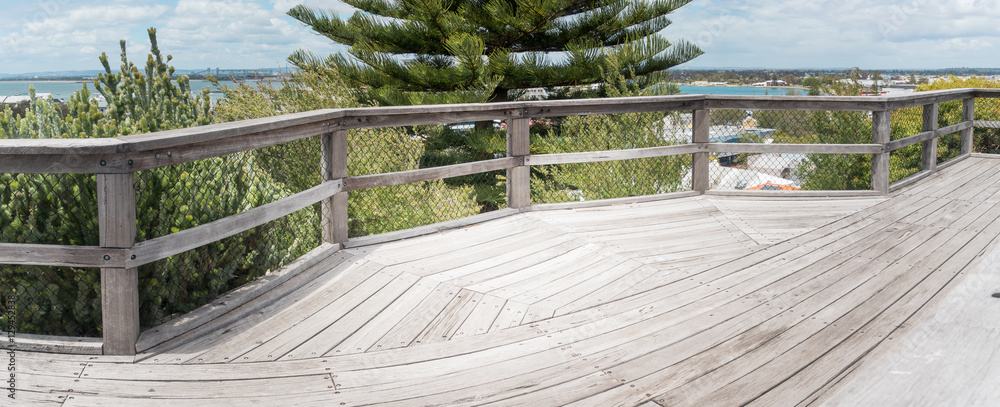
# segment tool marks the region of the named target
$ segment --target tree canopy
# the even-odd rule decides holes
[[[359,10],[346,20],[300,5],[287,13],[327,38],[350,47],[348,52],[320,58],[304,50],[297,51],[288,58],[297,66],[323,64],[336,67],[348,84],[356,88],[359,100],[376,104],[399,105],[431,103],[505,101],[522,89],[588,85],[603,82],[605,58],[614,57],[623,74],[632,75],[635,81],[658,80],[665,70],[701,55],[701,49],[683,40],[672,44],[659,33],[672,23],[667,15],[690,2],[686,0],[463,0],[438,1],[414,0],[344,0]]]

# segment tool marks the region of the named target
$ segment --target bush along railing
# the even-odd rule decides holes
[[[0,295],[15,299],[17,321],[0,321],[25,333],[71,336],[101,335],[103,354],[134,355],[141,330],[192,310],[319,247],[326,251],[393,240],[526,211],[634,202],[708,194],[763,196],[878,196],[909,185],[976,152],[996,153],[1000,132],[1000,91],[964,89],[888,97],[752,97],[699,95],[329,110],[107,139],[0,140]]]

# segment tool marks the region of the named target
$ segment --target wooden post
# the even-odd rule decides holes
[[[972,153],[974,141],[974,127],[970,127],[970,128],[963,130],[961,134],[961,154],[964,155]],[[975,98],[963,99],[963,122],[974,122],[975,118]]]
[[[703,194],[710,189],[710,182],[709,165],[710,161],[709,152],[692,153],[692,190],[700,192]],[[710,140],[709,135],[710,119],[710,111],[706,109],[693,110],[692,123],[692,143],[708,143]]]
[[[323,181],[342,179],[348,177],[348,155],[346,135],[346,131],[340,130],[334,132],[321,135],[321,172]],[[348,192],[344,191],[322,201],[322,232],[323,242],[334,244],[344,244],[348,239]]]
[[[139,320],[138,275],[137,268],[123,268],[101,267],[101,287],[103,342],[103,353],[107,355],[134,355],[136,351],[135,345],[139,336],[140,325]],[[135,173],[124,174],[96,174],[99,224],[99,240],[101,247],[120,249],[133,247],[136,237],[135,192],[134,188]]]
[[[934,138],[929,140],[922,142],[922,149],[921,170],[926,171],[935,172],[937,164],[937,156],[938,138]],[[923,132],[933,131],[938,129],[939,104],[935,103],[923,106]]]
[[[507,204],[508,208],[521,209],[531,205],[530,186],[530,166],[524,165],[523,159],[530,154],[530,118],[524,117],[509,120],[507,132],[507,157],[520,158],[519,164],[507,170]]]
[[[889,189],[889,173],[890,153],[886,151],[878,154],[874,154],[872,158],[871,180],[872,190],[888,195]],[[884,146],[890,141],[891,125],[890,119],[891,115],[891,111],[873,111],[873,144],[880,144]]]

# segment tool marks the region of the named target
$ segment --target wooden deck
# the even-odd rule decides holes
[[[303,274],[309,282],[245,317],[141,352],[137,357],[73,356],[18,352],[18,401],[66,405],[368,405],[699,406],[722,405],[944,405],[943,400],[960,400],[960,405],[994,405],[1000,386],[1000,300],[989,295],[1000,290],[995,260],[1000,254],[1000,160],[972,157],[896,193],[883,198],[795,199],[706,196],[600,208],[523,213],[478,225],[417,238],[332,253]]]

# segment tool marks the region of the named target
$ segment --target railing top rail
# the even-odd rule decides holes
[[[1000,97],[1000,89],[957,89],[925,92],[900,96],[864,97],[822,96],[761,96],[683,95],[547,101],[530,101],[484,104],[461,104],[338,109],[328,109],[234,122],[103,139],[0,139],[0,156],[37,155],[110,155],[153,151],[212,142],[218,140],[254,136],[297,137],[347,129],[447,123],[526,117],[602,114],[711,108],[720,109],[817,110],[881,111],[973,97]]]

